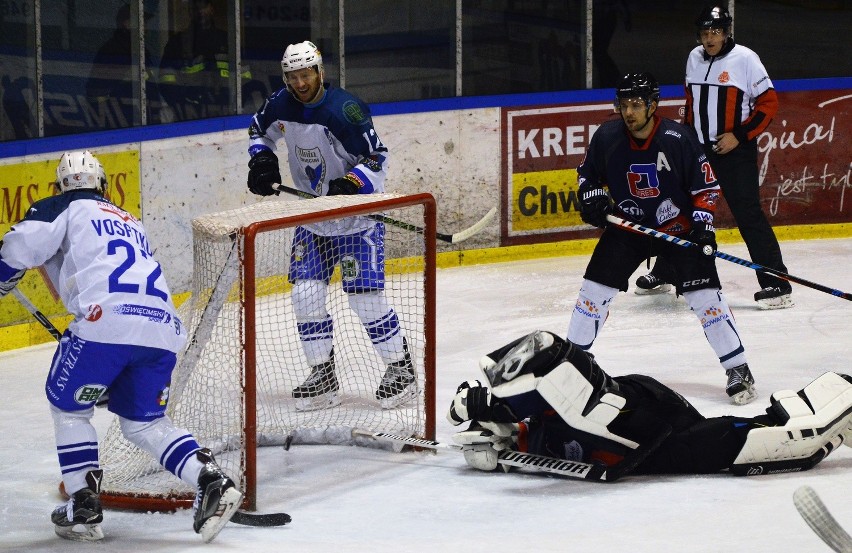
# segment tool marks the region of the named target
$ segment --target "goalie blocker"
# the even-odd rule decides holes
[[[727,470],[736,475],[751,475],[808,470],[844,442],[852,446],[852,377],[829,371],[798,392],[784,390],[773,394],[765,414],[750,418],[731,416],[705,418],[681,395],[651,377],[639,374],[611,377],[600,368],[592,355],[551,333],[538,330],[483,357],[480,364],[486,383],[477,380],[461,383],[446,416],[454,426],[470,421],[470,429],[455,434],[454,441],[462,446],[468,465],[481,470],[496,470],[499,456],[508,449],[598,465],[623,474],[702,474]]]

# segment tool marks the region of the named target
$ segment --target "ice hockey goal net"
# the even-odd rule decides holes
[[[168,411],[175,424],[192,432],[202,446],[211,448],[220,465],[246,493],[245,508],[255,509],[258,446],[297,443],[351,443],[351,429],[362,428],[434,438],[435,202],[431,195],[376,194],[367,196],[338,196],[301,200],[270,199],[242,208],[193,219],[194,260],[192,297],[179,309],[190,338],[173,374]],[[322,221],[341,220],[355,216],[367,216],[385,227],[384,244],[385,294],[405,333],[417,376],[417,397],[396,408],[382,409],[374,394],[386,368],[341,287],[341,262],[329,284],[326,306],[334,321],[334,350],[342,403],[332,408],[303,412],[296,409],[292,392],[311,372],[301,346],[290,296],[288,273],[295,227]],[[195,491],[163,469],[151,458],[124,439],[115,420],[101,444],[101,464],[105,471],[102,499],[106,505],[149,510],[171,509],[190,505]]]

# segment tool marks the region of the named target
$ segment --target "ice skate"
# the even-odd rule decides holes
[[[768,286],[759,291],[754,294],[754,298],[759,308],[763,310],[780,309],[793,307],[794,303],[791,297],[792,287],[788,284],[785,286]]]
[[[744,405],[749,403],[757,397],[757,392],[754,383],[754,379],[747,364],[744,364],[726,371],[728,378],[726,388],[726,392],[733,404],[740,405]]]
[[[403,337],[403,345],[404,355],[403,359],[387,365],[387,369],[375,393],[375,397],[379,402],[382,409],[391,409],[401,405],[417,396],[417,388],[416,375],[407,342]]]
[[[636,287],[634,291],[636,295],[655,295],[669,292],[672,288],[672,285],[659,278],[651,272],[645,275],[638,277],[635,283]]]
[[[293,397],[296,401],[295,405],[296,411],[310,411],[328,408],[338,405],[341,401],[338,394],[339,386],[335,371],[334,353],[332,349],[329,361],[313,366],[310,374],[303,384],[293,389]]]
[[[201,534],[205,543],[211,542],[230,519],[240,506],[243,495],[236,487],[233,481],[227,477],[215,461],[209,449],[201,449],[196,452],[197,459],[205,464],[199,475],[197,492],[193,505],[194,522],[193,527],[195,532]]]
[[[103,470],[93,470],[86,474],[87,487],[74,492],[66,504],[58,506],[51,514],[51,519],[55,526],[55,533],[62,538],[77,541],[95,541],[103,539],[104,535],[100,525],[103,519],[102,510],[99,494],[103,474]]]

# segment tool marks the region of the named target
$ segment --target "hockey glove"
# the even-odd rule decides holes
[[[581,219],[586,223],[593,226],[601,228],[605,228],[607,224],[606,215],[612,212],[612,208],[610,202],[607,192],[601,187],[595,187],[580,191],[580,211]]]
[[[341,195],[353,195],[358,194],[358,186],[353,179],[345,177],[331,180],[329,184],[327,196]]]
[[[517,422],[518,418],[512,411],[510,407],[498,398],[492,396],[491,391],[477,380],[471,380],[462,383],[458,388],[447,415],[448,422],[456,426],[466,421],[507,422]]]
[[[700,251],[707,256],[713,256],[717,249],[717,245],[715,235],[715,229],[711,223],[699,221],[694,221],[693,226],[688,235],[688,239],[692,242],[698,245]]]
[[[26,271],[25,269],[19,271],[11,276],[9,280],[0,282],[0,299],[6,295],[14,289],[24,275]]]
[[[276,155],[270,150],[261,150],[248,161],[249,171],[247,184],[250,191],[257,195],[264,196],[277,195],[278,191],[273,188],[273,184],[281,183],[281,178],[278,159]]]

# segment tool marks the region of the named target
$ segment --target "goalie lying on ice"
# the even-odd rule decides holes
[[[496,470],[498,451],[507,448],[570,460],[604,464],[610,470],[640,474],[699,474],[727,470],[739,476],[808,470],[844,442],[852,446],[852,376],[827,372],[799,391],[782,391],[772,394],[766,414],[750,418],[733,416],[705,418],[682,396],[651,377],[635,374],[610,378],[598,365],[592,355],[551,333],[538,330],[483,357],[480,363],[487,385],[474,380],[461,383],[446,418],[455,426],[471,420],[470,429],[457,433],[453,439],[463,446],[466,462],[478,470]]]

